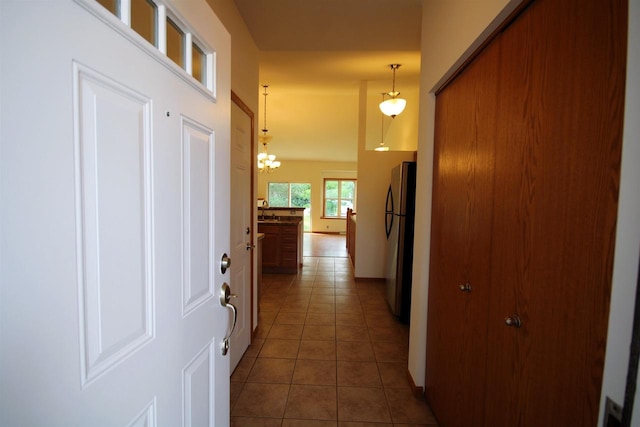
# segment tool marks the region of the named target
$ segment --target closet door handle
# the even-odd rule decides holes
[[[459,287],[460,291],[470,293],[472,288],[471,287],[471,286],[468,282],[462,285],[459,285]]]
[[[519,328],[523,325],[518,315],[511,315],[513,316],[506,317],[505,320],[505,324],[510,327],[514,327]]]

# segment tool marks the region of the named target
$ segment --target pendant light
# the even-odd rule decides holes
[[[269,173],[273,172],[281,166],[281,162],[276,160],[276,156],[268,153],[267,145],[271,140],[273,136],[267,135],[268,130],[267,127],[267,91],[268,85],[263,85],[264,91],[264,118],[262,131],[262,135],[259,136],[259,141],[262,145],[261,151],[257,157],[257,165],[259,173],[265,172]]]
[[[384,151],[389,151],[389,147],[384,145],[384,119],[385,115],[381,113],[381,141],[378,147],[375,148],[375,151],[383,152]],[[386,93],[382,93],[383,99],[384,102],[384,97]]]
[[[395,75],[396,71],[402,64],[390,64],[389,66],[393,72],[393,82],[392,91],[385,94],[383,94],[383,101],[378,105],[382,113],[393,118],[404,110],[406,105],[406,100],[398,97],[400,93],[395,90]],[[384,95],[388,95],[391,99],[384,100]]]

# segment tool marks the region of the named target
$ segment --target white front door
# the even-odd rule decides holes
[[[251,169],[253,165],[252,142],[252,119],[243,108],[248,109],[244,103],[240,106],[233,102],[231,113],[231,208],[232,213],[231,222],[231,239],[233,266],[231,284],[236,295],[239,309],[238,324],[232,337],[231,346],[231,372],[234,370],[251,342],[252,330],[252,277],[253,247],[253,217],[252,213],[253,199],[251,188]]]
[[[229,326],[230,310],[220,305],[220,286],[230,280],[230,272],[223,274],[219,265],[222,254],[229,251],[229,167],[230,103],[229,36],[205,2],[196,0],[167,5],[167,12],[186,25],[213,51],[211,94],[110,13],[91,0],[29,1],[0,1],[0,191],[0,426],[223,426],[229,423],[229,357],[221,355],[222,342]]]

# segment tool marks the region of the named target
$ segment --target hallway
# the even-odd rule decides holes
[[[437,426],[425,401],[414,397],[407,378],[408,326],[400,324],[389,312],[384,296],[384,283],[377,281],[355,281],[350,261],[345,252],[343,256],[317,256],[319,247],[324,247],[325,253],[340,254],[339,244],[344,245],[344,237],[314,235],[307,245],[315,247],[315,251],[308,250],[305,242],[304,266],[298,275],[264,275],[260,302],[259,327],[256,337],[231,377],[231,426],[373,426]]]

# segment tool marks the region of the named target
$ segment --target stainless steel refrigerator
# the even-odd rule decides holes
[[[387,300],[391,310],[403,323],[408,323],[410,314],[413,253],[416,172],[416,163],[406,161],[392,169],[390,186],[387,193],[385,213],[385,229],[387,238],[386,253],[386,288]]]

